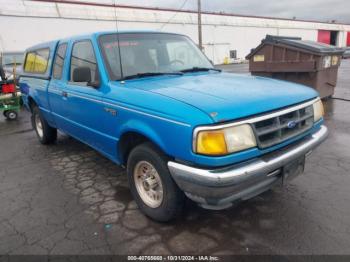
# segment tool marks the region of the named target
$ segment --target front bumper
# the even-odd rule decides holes
[[[234,202],[251,198],[271,188],[272,186],[281,181],[283,172],[282,168],[288,164],[301,158],[307,155],[327,138],[328,130],[326,126],[322,125],[320,129],[310,136],[297,143],[250,161],[223,168],[215,169],[205,169],[189,166],[171,161],[168,162],[168,167],[173,178],[179,186],[189,198],[206,208],[217,209],[221,209],[229,207]]]

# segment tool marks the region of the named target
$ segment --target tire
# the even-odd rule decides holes
[[[32,125],[37,135],[40,142],[40,143],[45,144],[50,144],[56,141],[57,137],[57,129],[50,127],[49,125],[42,115],[38,107],[34,106],[32,110],[32,114],[31,119]]]
[[[178,187],[172,178],[167,166],[168,158],[158,149],[152,144],[147,142],[137,146],[132,150],[128,158],[127,169],[128,180],[131,192],[138,206],[143,213],[154,220],[161,222],[166,222],[174,219],[181,215],[185,200],[185,195]],[[152,199],[144,192],[158,192],[158,198],[152,202]],[[140,175],[140,171],[146,172],[142,174],[149,174],[150,178],[144,179],[144,176]],[[140,183],[143,179],[144,183]],[[157,180],[157,184],[153,182]],[[151,182],[145,182],[149,180]]]
[[[16,111],[12,110],[8,110],[4,112],[5,117],[9,120],[12,121],[12,120],[16,120],[18,116],[18,113]]]

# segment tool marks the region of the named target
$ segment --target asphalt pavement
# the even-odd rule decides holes
[[[174,254],[281,254],[285,255],[306,254],[350,254],[350,101],[350,59],[342,63],[339,75],[339,83],[334,98],[326,101],[326,123],[330,130],[330,137],[307,160],[305,173],[283,188],[277,188],[222,212],[205,210],[188,201],[183,218],[171,223],[157,223],[143,216],[136,207],[128,188],[125,171],[92,149],[64,134],[60,134],[56,144],[49,146],[40,145],[30,124],[30,116],[28,112],[22,111],[18,120],[10,122],[0,118],[0,254],[70,255],[75,254]],[[247,65],[224,66],[225,70],[247,74]]]

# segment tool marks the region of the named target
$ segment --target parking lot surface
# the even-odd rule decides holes
[[[63,134],[59,135],[58,141],[55,145],[43,146],[37,140],[35,133],[31,129],[29,112],[22,111],[17,121],[10,122],[0,119],[0,254],[195,254],[350,254],[350,102],[345,100],[350,99],[350,62],[345,60],[340,68],[339,83],[335,97],[341,99],[329,99],[326,103],[326,123],[330,130],[330,137],[308,158],[305,173],[285,187],[276,189],[224,211],[212,211],[201,209],[191,202],[187,202],[184,216],[175,222],[162,224],[151,221],[139,212],[128,189],[125,171],[87,146]],[[225,70],[246,73],[247,65],[224,66]]]

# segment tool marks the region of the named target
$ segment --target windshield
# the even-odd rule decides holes
[[[16,54],[12,54],[8,53],[10,54],[3,54],[2,57],[2,65],[14,65],[15,62],[19,65],[23,63],[23,54],[21,53]]]
[[[110,79],[116,80],[139,74],[150,73],[172,73],[193,68],[213,68],[212,64],[191,40],[185,36],[173,34],[155,33],[123,33],[119,35],[119,42],[120,50],[118,50],[118,40],[116,34],[111,34],[100,36],[100,44]]]

